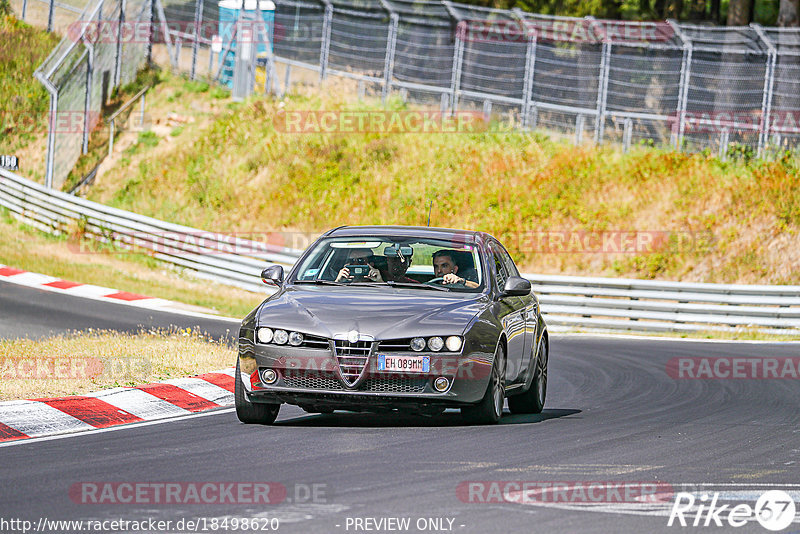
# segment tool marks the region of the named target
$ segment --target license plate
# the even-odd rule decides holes
[[[378,369],[382,371],[408,372],[417,373],[426,373],[430,371],[430,356],[393,356],[378,354]]]

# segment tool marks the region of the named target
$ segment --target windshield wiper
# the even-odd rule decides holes
[[[450,291],[450,288],[430,285],[419,283],[420,284],[406,282],[386,281],[385,284],[395,287],[405,287],[419,289],[430,289],[440,291]]]
[[[341,286],[350,285],[340,282],[333,281],[321,279],[317,279],[313,280],[297,280],[292,283],[299,284],[306,284],[327,285],[332,285]]]

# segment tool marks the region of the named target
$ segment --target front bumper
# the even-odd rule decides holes
[[[270,345],[253,345],[246,351],[240,350],[240,377],[249,401],[256,403],[286,403],[307,406],[375,410],[410,408],[423,410],[429,407],[456,407],[481,401],[487,388],[492,366],[491,355],[480,353],[443,353],[381,352],[373,347],[361,378],[351,387],[341,378],[337,361],[332,350],[301,348]],[[423,373],[403,373],[380,371],[377,362],[379,353],[406,356],[431,356],[430,371]],[[271,386],[261,382],[260,371],[267,368],[275,370],[279,378]],[[433,386],[434,379],[443,376],[451,382],[447,391],[439,392]]]

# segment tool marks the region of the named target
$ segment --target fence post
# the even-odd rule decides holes
[[[21,17],[23,21],[25,21],[27,8],[27,0],[23,0],[23,4],[21,13]]]
[[[94,57],[94,45],[87,43],[84,36],[84,45],[86,46],[88,54],[88,60],[86,77],[85,82],[84,119],[82,139],[82,153],[87,155],[88,149],[88,144],[90,127],[89,114],[91,107],[91,97],[93,81]]]
[[[125,12],[127,5],[127,0],[121,0],[120,5],[120,12],[118,21],[117,42],[115,63],[114,86],[116,87],[120,85],[121,73],[122,51],[123,28],[125,21]]]
[[[155,3],[157,12],[160,19],[163,33],[167,50],[168,58],[169,56],[172,63],[173,61],[172,44],[169,29],[161,0],[151,0]],[[173,63],[173,68],[177,67]]]
[[[191,72],[190,76],[193,81],[196,77],[196,67],[198,54],[199,44],[200,26],[202,25],[202,21],[204,5],[204,0],[196,0],[194,23],[194,34],[192,56]]]
[[[537,45],[537,38],[535,32],[528,41],[526,50],[525,77],[523,88],[523,111],[522,124],[523,128],[528,128],[529,111],[532,103],[533,89],[533,78],[535,70],[535,66]]]
[[[154,25],[156,19],[155,4],[155,0],[149,0],[150,4],[149,14],[148,29],[148,39],[146,56],[146,60],[148,67],[152,65],[152,51],[153,41],[155,37]]]
[[[676,21],[668,18],[667,22],[674,32],[681,40],[683,44],[681,67],[676,111],[675,144],[675,150],[682,150],[685,128],[685,118],[687,106],[689,81],[691,76],[691,68],[693,48],[691,40],[684,34]]]
[[[48,130],[45,179],[45,188],[52,189],[54,169],[55,143],[55,131],[57,120],[58,98],[58,89],[48,80],[41,78],[39,79],[47,87],[50,94],[50,110],[48,124]]]
[[[397,33],[399,21],[399,16],[395,13],[391,13],[390,20],[389,31],[387,41],[387,48],[384,67],[384,81],[382,91],[382,101],[385,102],[387,97],[391,90],[391,85],[392,81],[396,46]]]
[[[585,127],[585,117],[583,114],[579,114],[576,117],[575,126],[575,130],[574,145],[580,145],[583,140],[583,134]]]
[[[596,144],[601,144],[603,141],[606,113],[607,93],[610,65],[611,47],[611,43],[608,39],[604,39],[601,54],[600,77],[598,81],[597,110],[594,139]]]
[[[55,0],[50,0],[49,2],[48,21],[47,29],[48,33],[53,31],[54,16],[54,8]]]
[[[462,36],[462,32],[465,36],[468,30],[467,25],[468,23],[464,21],[459,21],[456,27],[456,33],[455,40],[450,92],[451,109],[453,113],[457,112],[458,102],[458,94],[460,90],[461,73],[463,61],[464,42]]]
[[[631,118],[627,118],[624,120],[623,141],[623,152],[627,153],[630,149],[632,137],[633,122]]]
[[[330,46],[332,20],[333,14],[333,7],[329,2],[325,8],[325,12],[323,22],[323,29],[322,42],[320,54],[320,82],[325,81],[327,74],[328,58]]]
[[[729,129],[725,126],[720,133],[718,156],[720,160],[724,161],[727,159],[727,155],[729,142]]]
[[[768,48],[767,61],[765,68],[765,76],[762,99],[761,117],[758,142],[757,157],[761,159],[767,147],[769,132],[771,125],[772,102],[774,90],[774,77],[777,59],[777,50],[772,41],[766,34],[761,26],[752,22],[750,25]]]

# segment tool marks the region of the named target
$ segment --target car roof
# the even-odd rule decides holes
[[[388,225],[374,225],[372,226],[342,226],[328,231],[324,237],[363,236],[388,236],[429,238],[451,240],[467,243],[481,243],[492,237],[484,232],[455,229],[432,227]]]

